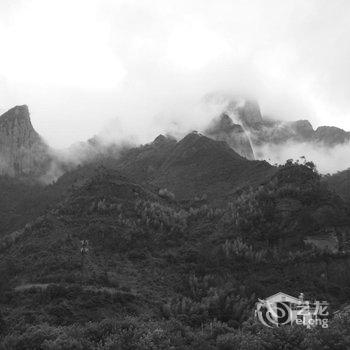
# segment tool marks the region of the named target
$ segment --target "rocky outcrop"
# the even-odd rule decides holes
[[[241,106],[239,105],[236,109],[236,111],[240,120],[244,126],[252,128],[253,127],[259,127],[263,120],[261,113],[260,108],[257,102],[258,101],[250,100],[246,100]]]
[[[224,141],[236,152],[240,155],[250,160],[255,160],[253,149],[248,136],[242,126],[238,124],[234,124],[231,118],[227,114],[223,113],[219,118],[214,120],[209,128],[205,132],[206,136],[218,141]]]
[[[314,130],[311,124],[308,120],[300,120],[292,122],[281,122],[277,121],[273,123],[263,123],[260,128],[257,128],[250,130],[258,144],[270,142],[277,144],[280,144],[289,141],[313,143],[318,143],[328,147],[332,147],[346,143],[350,141],[350,132],[347,132],[342,129],[335,127],[323,126]]]
[[[314,131],[312,126],[310,122],[306,120],[301,120],[290,122],[286,122],[270,120],[265,120],[261,123],[259,128],[255,128],[251,130],[251,133],[255,144],[259,144],[260,145],[266,143],[281,144],[288,141],[303,142],[312,142],[313,140]]]
[[[21,106],[16,106],[0,116],[0,173],[12,176],[23,175],[41,175],[45,163],[48,162],[48,147],[37,132],[34,129],[31,123],[28,107],[25,105]]]
[[[290,122],[289,124],[294,134],[294,139],[300,141],[309,141],[313,140],[314,130],[311,124],[308,120],[297,120],[299,121]]]
[[[309,120],[285,121],[262,116],[259,105],[255,100],[240,98],[236,96],[230,97],[228,95],[216,96],[215,94],[206,99],[206,103],[216,103],[223,106],[222,112],[231,118],[243,127],[245,132],[249,132],[251,146],[269,144],[281,144],[289,141],[298,142],[304,142],[317,144],[321,144],[328,147],[332,147],[350,142],[350,133],[339,128],[330,126],[322,126],[314,130]],[[226,124],[228,130],[232,129],[232,125]],[[242,154],[239,150],[234,148],[238,153]],[[227,138],[224,140],[227,142]]]
[[[327,146],[334,146],[338,144],[342,144],[346,143],[350,141],[350,132],[347,132],[342,129],[335,127],[326,126],[322,126],[318,128],[317,128],[314,134],[314,139],[316,142],[320,142],[325,144]]]

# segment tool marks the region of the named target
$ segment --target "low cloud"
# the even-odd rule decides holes
[[[277,145],[275,144],[267,144],[261,147],[257,147],[255,151],[257,158],[262,160],[264,159],[268,161],[272,164],[283,164],[287,159],[301,160],[300,157],[304,156],[307,161],[313,161],[316,165],[319,172],[325,174],[329,173],[331,174],[349,168],[350,143],[335,146],[331,148],[319,143],[304,143],[289,142]]]
[[[344,36],[350,29],[349,18],[350,5],[349,1],[299,0],[234,1],[186,0],[171,1],[155,0],[136,1],[84,0],[51,0],[49,6],[45,0],[22,1],[14,0],[1,4],[0,19],[0,38],[2,45],[2,54],[0,58],[0,82],[1,108],[7,109],[17,104],[28,104],[32,113],[33,126],[55,147],[62,148],[80,140],[86,140],[116,118],[123,129],[123,137],[133,136],[141,142],[148,142],[158,131],[197,128],[208,121],[208,113],[203,113],[195,107],[202,96],[213,91],[222,90],[235,94],[250,95],[258,100],[265,115],[272,115],[284,120],[309,119],[315,125],[334,125],[350,130],[350,95],[347,88],[350,75],[349,62],[349,45]],[[115,140],[119,142],[119,130],[114,128]]]
[[[169,132],[178,137],[193,129],[204,130],[211,120],[219,114],[219,108],[203,107],[202,97],[214,91],[224,91],[234,95],[250,96],[259,102],[263,114],[282,120],[309,119],[315,128],[320,125],[333,125],[350,130],[350,91],[348,87],[350,76],[350,58],[349,41],[344,39],[350,28],[350,2],[346,0],[264,0],[237,1],[185,0],[170,1],[158,0],[74,0],[52,0],[49,4],[44,0],[5,0],[0,5],[0,40],[3,48],[0,57],[0,93],[2,97],[0,109],[8,109],[16,105],[29,104],[33,125],[52,147],[60,149],[89,138],[100,131],[104,142],[118,144],[130,139],[136,144],[149,142],[159,134]],[[318,158],[319,169],[335,170],[338,163],[341,168],[350,165],[345,158],[343,148],[333,150],[327,167],[327,156],[322,157],[323,150],[310,146],[310,158]],[[265,150],[266,157],[275,158],[298,157],[302,146],[291,145],[278,149]],[[73,150],[73,159],[79,163],[81,157],[86,158],[86,150],[81,150],[83,156]]]

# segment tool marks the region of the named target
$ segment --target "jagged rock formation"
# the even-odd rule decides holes
[[[350,133],[336,127],[328,126],[322,126],[314,130],[311,124],[308,120],[300,120],[289,122],[283,121],[262,116],[258,103],[253,100],[224,96],[220,101],[223,106],[223,113],[228,115],[241,124],[246,132],[249,132],[252,145],[262,145],[268,143],[280,144],[288,141],[317,143],[330,147],[350,142]],[[232,127],[228,124],[228,130]],[[212,96],[209,102],[213,100]]]
[[[261,113],[260,108],[257,102],[253,100],[249,100],[241,101],[234,100],[229,103],[227,107],[227,111],[231,111],[237,115],[239,120],[240,120],[244,127],[251,128],[259,128],[262,123],[264,122]]]
[[[223,113],[219,118],[213,121],[211,126],[205,131],[206,136],[219,141],[224,141],[235,151],[242,156],[250,160],[255,160],[253,149],[247,134],[241,125],[233,123],[232,119],[228,115]]]
[[[259,105],[256,101],[252,99],[248,99],[238,96],[233,96],[229,94],[218,92],[214,92],[204,96],[203,100],[204,104],[218,106],[223,108],[223,113],[227,114],[231,118],[236,122],[238,122],[244,126],[251,127],[258,126],[264,122],[260,109]]]
[[[312,139],[314,135],[314,130],[311,124],[308,120],[299,120],[294,122],[290,122],[289,124],[294,134],[295,139],[302,141],[312,140]]]
[[[346,143],[350,141],[350,132],[347,132],[342,129],[336,127],[326,126],[320,126],[322,127],[317,128],[314,134],[314,138],[316,142],[321,142],[328,146],[334,146],[338,144],[341,144]]]
[[[269,119],[266,119],[258,125],[260,126],[250,129],[249,128],[253,143],[256,145],[261,145],[269,143],[276,144],[281,144],[288,141],[303,142],[314,142],[314,131],[309,121],[305,120],[300,120],[291,122],[287,122],[277,121]]]
[[[23,175],[40,175],[44,165],[48,160],[48,147],[33,127],[30,120],[29,111],[27,105],[17,106],[0,116],[0,173],[12,176]]]

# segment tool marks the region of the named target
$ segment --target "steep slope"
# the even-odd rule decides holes
[[[239,188],[248,185],[255,186],[271,176],[275,170],[267,162],[249,161],[236,153],[226,142],[214,140],[196,132],[192,132],[178,142],[173,138],[160,135],[150,144],[126,150],[121,154],[120,159],[114,161],[114,167],[131,179],[151,188],[155,191],[161,189],[167,189],[175,194],[177,200],[190,199],[209,195],[213,198],[219,199],[231,194]]]
[[[103,161],[97,161],[92,163],[76,167],[74,170],[68,171],[55,182],[49,185],[45,185],[33,179],[12,177],[10,176],[0,176],[0,238],[5,235],[17,230],[22,229],[27,223],[31,222],[51,209],[56,206],[58,202],[67,196],[74,190],[82,186],[98,173],[103,166]]]
[[[238,155],[222,142],[213,141],[203,136],[193,134],[178,143],[173,138],[160,135],[150,144],[134,148],[125,148],[121,153],[119,158],[100,156],[91,160],[82,166],[74,167],[49,186],[45,186],[33,180],[12,178],[7,176],[0,177],[0,190],[2,194],[0,201],[0,236],[8,234],[23,227],[26,223],[32,221],[54,206],[62,198],[75,189],[79,188],[89,181],[102,169],[118,170],[133,181],[139,183],[157,193],[160,189],[165,188],[176,193],[178,199],[193,199],[198,196],[209,195],[213,198],[220,199],[244,185],[255,185],[261,183],[273,173],[274,169],[266,163],[260,162],[250,162]],[[197,138],[202,139],[196,142]]]
[[[183,239],[184,227],[184,219],[178,207],[130,180],[115,170],[101,166],[93,168],[85,169],[90,174],[73,186],[57,204],[43,215],[29,223],[16,235],[10,235],[5,239],[0,240],[0,250],[2,254],[0,261],[0,268],[3,278],[1,282],[7,281],[7,285],[0,283],[0,300],[2,288],[7,289],[18,286],[17,290],[25,290],[35,283],[45,289],[50,282],[64,281],[69,284],[76,283],[87,286],[86,291],[94,298],[101,298],[99,303],[103,303],[104,296],[100,292],[106,291],[107,295],[113,293],[122,295],[121,305],[113,305],[114,313],[122,316],[121,308],[130,313],[136,312],[135,307],[152,312],[147,304],[159,302],[150,291],[158,276],[159,267],[155,264],[154,271],[145,269],[145,259],[149,252],[157,252],[160,246],[164,246],[164,240],[178,242]],[[72,318],[83,319],[85,323],[91,319],[89,315],[83,316],[76,308],[73,315],[57,315],[55,322],[71,322]],[[90,248],[85,261],[81,261],[81,240],[88,240]],[[157,295],[165,298],[169,290],[164,282],[158,282]],[[99,318],[103,319],[109,314],[107,305],[96,305],[101,311]],[[81,174],[81,169],[66,174],[72,179],[79,179]],[[52,319],[48,310],[41,310],[38,314],[38,321],[44,314],[47,320]],[[133,306],[129,311],[123,302],[128,299]],[[9,259],[13,265],[7,271]],[[160,275],[165,275],[165,271],[161,271]],[[147,261],[151,266],[153,261]]]
[[[288,141],[305,142],[324,145],[328,147],[332,147],[350,142],[350,133],[339,128],[330,126],[322,126],[314,130],[309,120],[285,121],[280,120],[277,118],[270,118],[261,114],[260,107],[256,101],[249,99],[226,95],[216,97],[215,94],[206,99],[206,103],[218,103],[223,106],[223,112],[241,124],[250,134],[253,145],[260,145],[268,143],[280,144]]]
[[[48,160],[48,147],[33,127],[30,120],[29,111],[27,106],[16,106],[0,116],[0,173],[13,176],[18,175],[40,175]]]
[[[43,199],[44,188],[41,184],[31,183],[7,176],[0,176],[0,190],[1,194],[0,199],[0,237],[15,230],[23,228],[26,223],[34,219],[43,213],[43,209],[45,206]]]
[[[248,185],[254,186],[260,183],[273,174],[274,168],[265,162],[255,161],[249,161],[236,153],[225,142],[213,140],[194,131],[178,142],[161,167],[154,180],[153,183],[160,187],[164,187],[175,193],[176,198],[181,199],[188,199],[205,195],[211,198],[218,198],[228,195],[241,187]]]
[[[191,208],[161,197],[127,178],[118,171],[104,167],[93,170],[85,169],[89,176],[83,181],[78,181],[70,193],[51,211],[33,222],[9,246],[1,247],[0,270],[1,274],[0,287],[1,326],[0,343],[4,349],[39,348],[84,349],[180,349],[228,348],[226,340],[241,336],[228,347],[244,344],[251,348],[262,342],[272,348],[282,348],[269,338],[269,330],[255,323],[252,315],[257,298],[273,294],[280,289],[295,296],[301,289],[308,298],[321,298],[330,301],[335,308],[348,300],[348,288],[350,277],[348,270],[348,257],[344,252],[331,253],[306,248],[302,241],[310,232],[310,218],[315,222],[315,232],[339,226],[334,220],[343,217],[343,203],[320,184],[320,178],[313,168],[296,164],[287,164],[262,186],[253,190],[243,190],[223,207],[191,202]],[[199,135],[189,135],[174,148],[175,164],[185,164],[192,151],[197,155],[198,148],[221,150],[221,144]],[[279,335],[279,339],[291,339],[291,345],[296,343],[294,327]],[[326,205],[334,208],[329,222],[318,210]],[[280,199],[299,201],[295,208],[289,207],[285,214]],[[83,168],[67,174],[66,180],[79,179],[84,172]],[[303,331],[302,326],[297,332],[304,339],[312,330]],[[87,250],[81,255],[82,240],[88,240]],[[229,155],[234,151],[224,146]],[[170,160],[164,166],[174,166]]]
[[[337,173],[330,176],[325,177],[324,181],[328,183],[329,187],[335,191],[339,196],[343,198],[346,202],[350,204],[350,169],[343,171]]]
[[[294,139],[300,141],[312,141],[314,137],[314,130],[311,124],[308,120],[297,120],[299,121],[290,122],[289,124],[294,133]]]
[[[226,114],[222,114],[219,118],[214,120],[209,127],[205,132],[205,135],[215,140],[220,141],[224,141],[236,152],[240,155],[250,160],[254,160],[254,153],[248,136],[241,125],[233,123],[232,119]]]
[[[317,128],[314,134],[314,140],[317,142],[321,142],[327,146],[332,147],[341,144],[348,143],[350,140],[350,132],[347,132],[342,129],[336,127],[326,126],[322,126]]]
[[[160,135],[152,142],[142,146],[124,150],[121,154],[120,159],[117,161],[119,169],[129,177],[134,180],[141,183],[148,183],[157,176],[160,168],[174,148],[178,142],[174,138],[169,136]]]
[[[238,227],[236,231],[246,236],[252,245],[256,245],[259,241],[265,244],[264,239],[273,244],[277,243],[291,247],[295,244],[301,244],[302,240],[314,236],[337,240],[338,247],[346,245],[350,242],[350,230],[349,209],[340,198],[329,189],[315,170],[312,163],[305,165],[300,165],[289,161],[264,185],[253,191],[244,193],[241,200],[233,210],[234,215],[237,220],[233,220]]]
[[[262,116],[259,105],[258,105],[257,101],[247,99],[242,102],[240,99],[232,99],[228,104],[226,108],[229,112],[236,114],[243,125],[244,126],[249,129],[259,128],[262,123],[264,122]]]

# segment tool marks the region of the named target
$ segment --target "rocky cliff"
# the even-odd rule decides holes
[[[347,132],[342,129],[335,127],[326,126],[322,126],[318,128],[317,128],[314,134],[314,138],[316,142],[321,142],[328,146],[334,146],[338,144],[342,144],[346,143],[350,141],[350,132]]]
[[[13,176],[24,175],[39,175],[42,171],[44,165],[48,160],[48,147],[37,132],[34,129],[31,123],[28,107],[24,105],[22,106],[16,106],[0,116],[0,173]]]
[[[255,159],[253,150],[248,135],[245,131],[241,125],[233,123],[232,119],[228,115],[224,113],[218,118],[214,120],[211,125],[206,131],[205,134],[209,137],[215,140],[220,141],[224,141],[236,152],[240,155],[250,160],[254,160]]]
[[[262,115],[258,103],[253,100],[234,97],[230,99],[226,95],[222,103],[224,106],[223,113],[233,117],[238,123],[242,125],[245,131],[249,133],[252,146],[256,145],[260,145],[268,143],[279,144],[289,141],[314,143],[323,145],[328,147],[332,147],[350,142],[350,133],[339,128],[331,126],[323,126],[314,130],[311,124],[308,120],[287,121],[283,121],[276,118],[272,119]],[[228,124],[228,130],[232,127]]]
[[[243,126],[247,128],[259,128],[264,121],[263,120],[259,105],[256,101],[252,100],[246,100],[242,102],[234,100],[228,104],[227,110],[232,111],[237,115]]]

